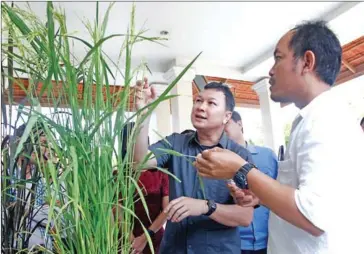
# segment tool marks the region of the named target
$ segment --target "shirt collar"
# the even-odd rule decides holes
[[[247,145],[247,150],[252,154],[258,154],[258,151],[254,145],[248,144]]]
[[[226,149],[228,144],[228,138],[225,132],[223,132],[217,145],[224,149]],[[196,144],[201,145],[198,140],[197,131],[193,133],[190,138],[189,141],[190,142],[194,141]]]
[[[305,118],[317,105],[321,104],[322,100],[323,100],[332,93],[330,93],[330,90],[329,90],[322,93],[316,97],[307,105],[299,111],[299,115],[303,117],[301,118]]]

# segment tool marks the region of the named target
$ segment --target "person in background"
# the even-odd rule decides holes
[[[218,179],[228,179],[233,178],[239,188],[247,188],[257,196],[261,203],[270,209],[269,228],[268,253],[273,254],[291,253],[298,254],[324,254],[361,253],[363,248],[359,244],[362,240],[362,230],[364,226],[364,203],[362,185],[364,175],[363,166],[364,136],[348,104],[338,95],[331,91],[341,67],[342,49],[339,40],[322,20],[302,23],[289,31],[279,40],[274,52],[274,64],[270,71],[270,96],[273,101],[284,103],[293,102],[300,110],[292,125],[292,129],[284,160],[280,162],[277,181],[261,172],[253,165],[245,161],[239,156],[226,149],[216,149],[205,151],[197,157],[195,165],[201,176]],[[240,204],[244,204],[244,197],[239,191]]]
[[[259,170],[274,179],[277,177],[278,166],[277,157],[271,149],[264,147],[252,145],[248,144],[245,140],[241,116],[238,112],[234,111],[231,118],[225,127],[225,131],[230,138],[236,142],[249,150],[252,155],[253,161]],[[239,227],[241,242],[241,254],[267,254],[268,230],[269,209],[263,206],[254,209],[253,222],[247,227]],[[234,185],[229,188],[238,188]]]
[[[160,245],[164,234],[164,230],[163,226],[167,220],[167,215],[162,211],[167,207],[169,200],[169,182],[168,175],[158,170],[146,170],[141,173],[138,183],[139,186],[145,195],[144,197],[148,208],[150,218],[152,223],[149,220],[141,200],[138,200],[135,204],[135,213],[139,219],[134,219],[134,227],[133,232],[134,238],[132,246],[135,254],[141,253],[148,254],[152,253],[148,244],[147,239],[139,220],[143,223],[144,227],[146,227],[153,243],[154,253],[159,253]]]
[[[8,187],[4,192],[4,201],[2,201],[5,207],[4,213],[6,212],[7,216],[11,216],[14,207],[18,206],[25,209],[23,217],[23,226],[16,225],[23,228],[23,232],[17,232],[17,228],[13,233],[18,239],[22,239],[25,243],[24,245],[28,245],[28,250],[35,252],[42,246],[51,249],[53,240],[50,233],[46,234],[46,227],[48,219],[48,214],[49,204],[46,200],[46,184],[40,163],[44,163],[51,158],[54,159],[55,155],[51,156],[52,151],[47,143],[47,138],[44,129],[44,124],[40,122],[36,122],[33,127],[26,141],[24,142],[23,147],[17,158],[17,162],[13,174],[8,183]],[[9,152],[8,150],[13,145],[18,146],[20,140],[23,136],[28,123],[26,123],[16,128],[13,135],[6,136],[2,142],[1,146],[2,150]],[[7,167],[5,175],[10,176],[12,171]],[[24,232],[31,232],[25,235]],[[29,195],[30,192],[35,195]],[[11,223],[17,223],[17,220]],[[49,230],[53,230],[51,226]],[[55,166],[58,163],[54,162]]]
[[[364,133],[364,116],[361,120],[360,125]]]
[[[149,214],[150,220],[149,219],[139,195],[136,196],[137,201],[134,206],[134,211],[138,219],[134,218],[134,226],[132,238],[132,246],[134,254],[144,253],[145,254],[151,254],[152,252],[147,241],[147,237],[145,234],[141,224],[145,227],[153,243],[154,253],[158,253],[160,244],[163,237],[164,231],[163,227],[168,217],[162,212],[167,207],[169,200],[169,182],[168,175],[158,170],[146,170],[141,173],[138,181],[138,185],[144,194],[144,198],[146,202]],[[135,123],[131,122],[123,128],[123,158],[125,157],[128,138]]]

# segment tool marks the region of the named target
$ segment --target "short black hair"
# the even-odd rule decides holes
[[[292,29],[294,33],[288,46],[294,51],[294,57],[297,59],[303,56],[306,51],[311,50],[315,55],[316,62],[315,71],[319,78],[326,83],[331,86],[334,84],[341,67],[342,49],[339,40],[332,30],[328,28],[325,21],[313,21],[309,22],[305,22]]]
[[[242,121],[242,119],[240,115],[237,111],[233,111],[231,118],[234,122]]]
[[[360,125],[364,125],[364,117],[363,117],[360,122]]]
[[[227,110],[232,112],[234,110],[235,104],[235,100],[233,95],[230,89],[226,84],[219,82],[209,82],[204,88],[205,90],[209,89],[213,89],[219,91],[220,91],[225,95],[226,107]]]
[[[242,121],[241,115],[236,111],[233,111],[231,118],[233,121],[237,123],[239,121],[243,122]],[[241,127],[241,131],[244,132],[244,129],[242,125]]]

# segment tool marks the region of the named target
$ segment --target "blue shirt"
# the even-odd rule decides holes
[[[229,227],[221,224],[211,219],[207,216],[201,216],[189,217],[178,223],[167,222],[166,228],[160,248],[160,254],[195,254],[240,253],[240,244],[239,231],[237,227]],[[186,158],[168,154],[157,148],[171,149],[185,155],[194,156],[206,149],[198,143],[197,133],[181,134],[175,133],[149,147],[150,151],[156,156],[158,167],[168,168],[170,172],[183,182],[179,183],[170,176],[169,196],[171,200],[175,199],[182,196],[203,199],[203,194],[199,184],[197,172],[191,163],[195,159],[190,157]],[[211,199],[220,204],[233,204],[233,200],[231,196],[224,180],[216,180],[203,178],[204,188],[207,199]],[[217,146],[231,150],[238,154],[246,160],[252,162],[251,154],[244,148],[228,138],[224,132]]]
[[[254,215],[253,220],[249,227],[239,227],[240,232],[241,244],[241,250],[258,250],[262,249],[267,248],[268,236],[268,229],[269,209],[263,206],[261,206],[254,210]],[[247,149],[251,152],[253,159],[254,163],[258,168],[261,171],[267,175],[275,179],[277,178],[278,165],[277,158],[273,151],[268,148],[258,146],[248,145]]]

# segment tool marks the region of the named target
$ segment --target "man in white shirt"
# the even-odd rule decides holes
[[[277,102],[288,103],[292,102],[301,110],[293,123],[285,160],[280,163],[277,181],[270,178],[232,152],[217,148],[198,155],[195,164],[201,176],[224,179],[233,178],[239,188],[248,188],[260,199],[261,203],[272,210],[269,225],[268,253],[276,254],[317,253],[359,253],[361,248],[358,244],[362,241],[363,217],[363,192],[360,187],[363,181],[364,149],[364,137],[355,119],[351,114],[349,106],[339,97],[334,95],[330,90],[340,69],[342,52],[340,44],[334,33],[322,22],[316,21],[300,25],[289,31],[279,40],[274,53],[275,63],[270,71],[271,99]],[[236,188],[233,194],[241,205],[255,205],[246,202],[248,198],[247,191]]]

